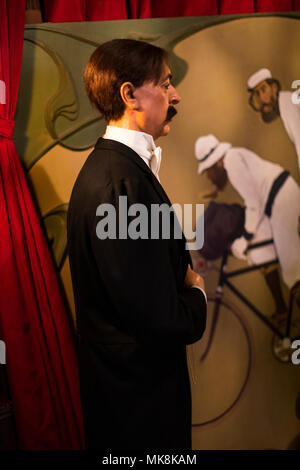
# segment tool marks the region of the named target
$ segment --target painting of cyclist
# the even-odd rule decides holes
[[[300,277],[300,238],[299,231],[300,209],[300,188],[290,174],[279,165],[262,158],[246,148],[234,147],[229,143],[219,141],[213,134],[197,138],[195,145],[195,155],[198,161],[198,174],[205,173],[214,186],[214,196],[224,189],[229,182],[243,199],[245,207],[245,221],[242,236],[236,239],[231,246],[231,250],[234,256],[241,259],[247,259],[250,264],[261,264],[278,258],[280,265],[283,279],[288,288],[298,292]],[[275,322],[281,322],[287,310],[281,290],[279,274],[276,268],[272,267],[263,271],[267,284],[271,291],[276,305],[276,310],[272,317]],[[249,242],[254,243],[272,238],[275,245],[268,245],[246,252]]]
[[[300,103],[294,102],[292,98],[293,93],[289,91],[281,91],[281,86],[279,81],[273,77],[269,69],[262,68],[248,78],[248,91],[250,92],[249,103],[254,110],[260,112],[263,122],[267,123],[271,123],[279,117],[281,118],[287,133],[290,139],[294,144],[298,158],[298,165],[300,171]]]

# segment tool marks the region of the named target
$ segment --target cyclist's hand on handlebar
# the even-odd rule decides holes
[[[248,245],[248,241],[243,237],[242,237],[235,239],[231,246],[231,251],[234,256],[240,259],[241,259],[247,260],[246,253]]]
[[[186,274],[184,283],[185,287],[189,288],[195,285],[203,289],[204,290],[205,288],[204,279],[197,273],[190,268],[190,266],[189,265]]]

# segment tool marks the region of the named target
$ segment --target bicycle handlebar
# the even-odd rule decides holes
[[[247,249],[245,251],[246,254],[248,251],[274,243],[274,240],[272,239],[268,239],[266,240],[252,244],[248,245]],[[227,251],[228,254],[233,256],[231,249],[232,248],[228,248]]]
[[[274,243],[273,239],[268,239],[263,241],[248,245],[246,252],[250,250]]]

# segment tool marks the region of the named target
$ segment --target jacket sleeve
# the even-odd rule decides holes
[[[178,243],[177,240],[151,238],[150,203],[154,200],[151,185],[143,184],[139,180],[131,181],[124,179],[119,186],[110,188],[107,200],[113,201],[113,205],[116,211],[116,238],[99,239],[96,233],[97,228],[99,236],[99,220],[103,223],[104,219],[95,215],[90,222],[92,248],[100,276],[113,305],[114,309],[112,320],[121,328],[132,336],[139,342],[164,342],[180,344],[190,344],[200,339],[205,329],[206,321],[206,301],[203,292],[195,288],[185,289],[183,284],[178,286],[178,279],[176,275],[176,269],[181,269],[177,259],[171,259],[170,243]],[[143,234],[143,238],[134,239],[134,232],[138,231],[138,219],[143,210],[139,213],[138,206],[131,206],[131,210],[136,211],[136,216],[129,217],[126,226],[131,232],[131,236],[126,239],[119,239],[120,218],[119,196],[126,196],[128,208],[133,204],[144,204],[148,215],[143,214],[139,220],[144,217],[142,231],[148,228],[148,238]],[[186,256],[181,253],[182,258]]]

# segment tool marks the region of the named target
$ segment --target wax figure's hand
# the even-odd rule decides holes
[[[243,237],[240,237],[235,240],[231,246],[231,250],[233,255],[238,258],[241,259],[246,260],[247,258],[245,253],[248,245],[248,241]]]
[[[204,279],[197,273],[190,268],[190,266],[189,265],[186,274],[184,283],[185,287],[189,288],[196,285],[197,286],[204,290],[205,290],[205,288]]]

